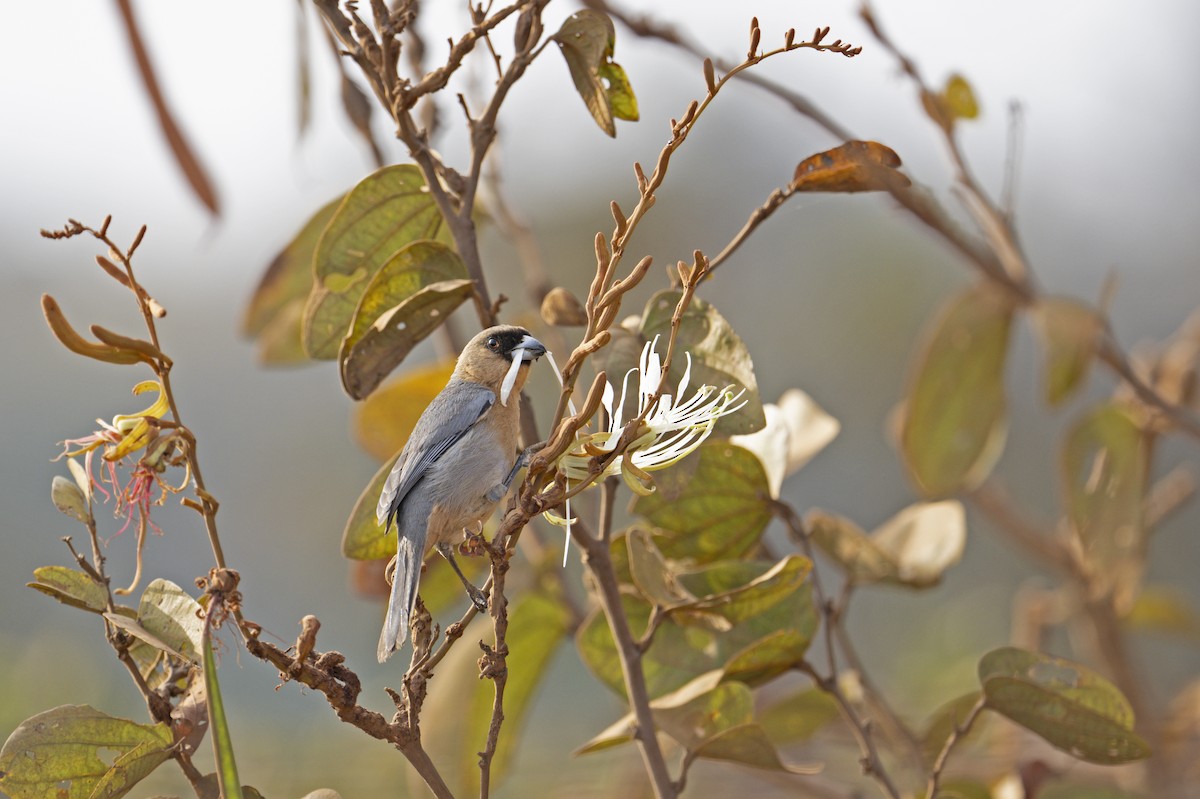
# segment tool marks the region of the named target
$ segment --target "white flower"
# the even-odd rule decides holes
[[[768,479],[771,496],[778,500],[784,479],[797,471],[836,437],[840,429],[840,423],[818,406],[809,395],[798,389],[788,389],[777,402],[763,405],[766,424],[761,430],[751,434],[730,436],[729,442],[753,452],[762,463]]]
[[[634,492],[645,496],[655,490],[649,472],[669,467],[697,449],[711,433],[717,420],[740,409],[746,401],[738,402],[745,390],[734,393],[730,385],[720,389],[706,384],[684,400],[691,376],[691,356],[685,352],[686,367],[674,393],[663,393],[646,415],[638,435],[624,452],[612,458],[597,479],[620,474]],[[579,436],[573,446],[559,459],[558,466],[570,485],[592,476],[589,467],[593,457],[611,453],[619,442],[625,423],[646,412],[658,389],[662,378],[662,362],[655,348],[659,339],[657,335],[642,351],[638,368],[629,370],[624,377],[619,398],[612,384],[606,382],[602,402],[608,422],[607,429]],[[626,416],[626,402],[630,379],[636,372],[638,379],[636,390],[637,406]],[[564,518],[546,514],[550,521],[567,526],[569,543],[570,508],[568,500]]]

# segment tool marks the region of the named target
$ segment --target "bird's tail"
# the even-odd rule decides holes
[[[377,650],[377,656],[380,663],[385,662],[407,639],[410,615],[415,604],[420,573],[422,551],[407,537],[400,533],[398,537],[398,551],[387,611]]]

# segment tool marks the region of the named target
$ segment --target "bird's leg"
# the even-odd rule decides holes
[[[529,463],[533,453],[544,447],[547,442],[543,441],[524,449],[518,456],[512,468],[503,481],[489,490],[486,497],[489,502],[499,502],[508,492],[519,471]]]
[[[462,572],[453,555],[450,545],[444,542],[440,542],[435,545],[435,549],[446,559],[462,583],[469,597],[476,608],[482,612],[486,612],[488,605],[487,597],[483,591],[473,585]]]

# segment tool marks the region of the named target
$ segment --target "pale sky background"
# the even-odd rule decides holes
[[[84,363],[55,344],[41,319],[38,296],[49,290],[80,328],[92,321],[130,333],[137,329],[132,303],[93,266],[90,242],[46,242],[36,233],[73,217],[96,226],[110,212],[118,242],[149,225],[137,262],[141,279],[170,312],[161,329],[186,421],[199,434],[206,477],[219,498],[225,551],[246,582],[248,614],[285,640],[310,611],[325,622],[319,646],[345,651],[367,682],[364,700],[383,710],[381,686],[396,675],[372,663],[380,609],[352,597],[337,546],[344,518],[375,467],[348,439],[346,399],[329,364],[296,371],[263,371],[236,328],[265,265],[312,211],[368,174],[372,164],[341,114],[329,49],[313,38],[313,124],[305,138],[296,135],[296,2],[136,3],[166,97],[217,186],[224,213],[214,222],[186,188],[160,135],[133,66],[113,3],[7,3],[0,59],[0,398],[1,560],[0,737],[29,715],[59,703],[85,703],[141,720],[145,710],[104,648],[95,621],[22,587],[37,565],[68,562],[58,537],[72,531],[48,501],[55,442],[93,430],[92,419],[140,408],[128,393],[134,372]],[[1182,0],[1149,2],[882,0],[874,6],[883,24],[935,85],[960,70],[977,90],[984,116],[963,127],[964,148],[984,185],[1000,190],[1010,100],[1024,107],[1017,214],[1023,241],[1040,280],[1049,290],[1093,299],[1108,274],[1119,280],[1112,318],[1125,345],[1170,333],[1200,302],[1200,117],[1200,5]],[[707,289],[754,352],[765,399],[800,385],[843,422],[842,437],[784,489],[791,502],[848,513],[869,528],[915,499],[883,434],[885,414],[900,396],[911,340],[941,298],[973,276],[942,245],[879,197],[812,197],[790,202]],[[652,164],[673,118],[704,88],[698,63],[661,45],[637,41],[618,27],[617,53],[639,96],[643,120],[608,140],[588,117],[556,52],[546,52],[514,92],[501,117],[503,165],[510,197],[538,235],[550,270],[581,294],[590,278],[592,234],[610,228],[609,200],[632,204],[632,161]],[[825,25],[865,50],[857,59],[801,52],[763,64],[762,72],[804,93],[862,138],[880,139],[901,154],[908,172],[952,203],[944,153],[910,86],[857,19],[855,2],[673,2],[641,4],[683,25],[717,54],[734,58],[745,49],[749,14],[758,13],[766,44]],[[665,265],[700,248],[714,254],[801,159],[838,142],[750,86],[731,86],[674,162],[667,185],[636,246]],[[275,694],[273,672],[244,656],[226,658],[229,692],[256,712],[233,716],[234,737],[256,755],[241,776],[275,797],[328,785],[356,797],[404,772],[398,758],[335,720],[320,699],[288,686]],[[883,683],[903,684],[922,664],[889,661],[884,654],[919,642],[967,681],[980,652],[1005,642],[1008,595],[1031,567],[973,524],[967,559],[941,589],[918,596],[885,591],[859,598],[853,629],[880,659]],[[1052,517],[1057,479],[1047,447],[1084,403],[1050,414],[1038,400],[1036,351],[1023,331],[1010,366],[1015,426],[1001,472],[1036,516]],[[544,777],[626,761],[567,759],[569,751],[615,718],[616,707],[565,649],[531,726],[554,732],[526,767]],[[168,538],[149,542],[149,569],[188,587],[207,555],[201,529],[187,514],[168,515]],[[1194,593],[1200,549],[1195,511],[1162,528],[1150,575]],[[1195,649],[1152,640],[1163,700],[1200,666]],[[524,301],[511,247],[493,234],[485,240],[485,258],[499,270],[492,289]],[[295,723],[311,728],[323,750],[300,763],[280,754]],[[426,36],[435,50],[462,20],[462,5],[425,1],[445,22]],[[1164,462],[1197,461],[1196,444],[1175,442],[1165,448]],[[954,695],[917,682],[917,707]],[[546,12],[551,30],[576,7],[555,1]],[[131,536],[110,545],[114,564],[130,556]],[[1088,398],[1104,397],[1112,380],[1094,375]],[[437,146],[453,157],[462,141],[451,136]],[[388,158],[404,161],[403,150],[389,142]],[[596,713],[566,713],[579,701]]]

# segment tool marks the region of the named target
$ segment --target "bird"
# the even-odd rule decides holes
[[[411,612],[415,604],[423,560],[430,549],[436,549],[458,574],[472,600],[481,611],[487,609],[487,597],[465,578],[453,557],[451,545],[463,542],[469,529],[479,530],[505,495],[535,446],[519,452],[519,395],[533,363],[546,352],[546,347],[521,326],[501,325],[482,330],[467,343],[459,357],[449,382],[424,410],[386,480],[376,508],[376,517],[386,536],[394,524],[398,538],[388,606],[377,650],[378,662],[383,663],[406,641]]]

